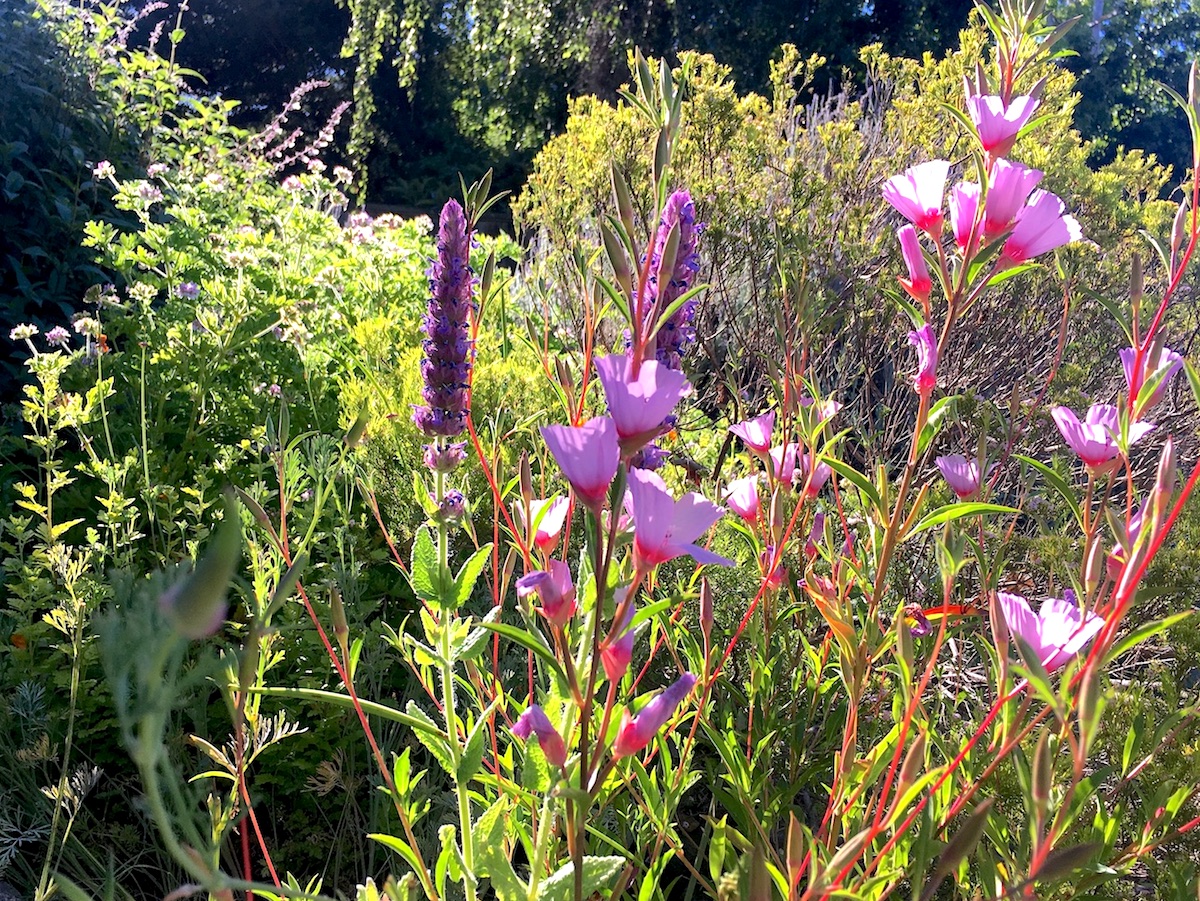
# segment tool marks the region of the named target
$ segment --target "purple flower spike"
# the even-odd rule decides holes
[[[676,191],[669,197],[662,213],[652,256],[645,308],[648,312],[657,306],[661,313],[690,289],[699,269],[698,238],[702,226],[697,223],[694,204],[688,191]],[[696,339],[693,323],[697,302],[693,299],[685,303],[669,318],[665,320],[656,335],[656,360],[667,367],[676,370],[681,369],[681,356]],[[675,265],[668,282],[665,286],[658,283],[658,267],[672,228],[678,224],[679,240]]]
[[[645,573],[662,563],[683,555],[691,555],[698,564],[734,565],[732,561],[697,545],[695,541],[722,517],[725,510],[696,493],[688,493],[677,501],[671,496],[662,480],[656,474],[642,470],[634,470],[629,473],[629,490],[631,495],[635,527],[634,554],[636,566]]]
[[[1082,423],[1071,409],[1059,406],[1052,409],[1051,414],[1061,434],[1068,445],[1089,468],[1096,470],[1115,459],[1119,452],[1117,441],[1120,426],[1119,411],[1115,406],[1107,404],[1095,404],[1090,407]],[[1156,427],[1151,423],[1136,422],[1130,425],[1129,442],[1133,444]]]
[[[605,394],[611,418],[615,424],[623,455],[631,455],[662,432],[664,422],[689,387],[686,376],[655,361],[646,361],[641,364],[637,379],[632,376],[632,361],[623,354],[595,359],[595,367]]]
[[[422,363],[424,405],[414,407],[413,419],[419,429],[428,436],[455,437],[464,430],[468,408],[468,389],[474,350],[469,334],[469,320],[472,309],[469,257],[470,239],[463,210],[457,201],[449,200],[441,211],[438,239],[438,255],[428,271],[431,295],[423,325],[427,337],[423,344],[426,356]]]
[[[691,692],[698,679],[692,673],[684,673],[675,683],[665,689],[648,703],[633,718],[626,710],[613,750],[614,759],[636,754],[644,749],[663,727]]]
[[[1084,614],[1077,605],[1066,599],[1046,598],[1038,614],[1034,615],[1028,601],[1022,596],[998,592],[996,597],[1011,634],[1030,645],[1045,669],[1051,673],[1060,668],[1073,656],[1086,647],[1104,625],[1104,619],[1093,614]]]
[[[541,707],[537,705],[530,705],[518,718],[512,729],[514,735],[526,742],[530,736],[534,735],[548,761],[559,768],[565,768],[567,758],[565,745],[561,736],[550,721]]]

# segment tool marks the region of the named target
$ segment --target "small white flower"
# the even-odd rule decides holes
[[[26,323],[15,326],[10,332],[10,340],[17,341],[28,340],[35,336],[39,333],[39,329],[33,324]]]
[[[98,180],[115,178],[115,168],[111,162],[107,160],[102,160],[93,168],[93,177]]]

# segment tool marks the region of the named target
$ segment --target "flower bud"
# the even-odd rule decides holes
[[[522,452],[519,467],[519,481],[521,496],[526,508],[532,504],[533,493],[531,467],[528,452]]]
[[[777,487],[772,494],[769,512],[769,525],[773,542],[778,545],[781,541],[786,520],[784,506],[784,495],[782,489]]]
[[[337,586],[331,586],[331,615],[334,633],[341,647],[347,647],[349,630],[341,594]]]
[[[1106,571],[1107,561],[1107,555],[1104,550],[1101,542],[1097,540],[1093,542],[1088,554],[1085,566],[1084,579],[1084,590],[1087,597],[1093,597]]]
[[[206,551],[193,570],[160,596],[159,606],[177,632],[185,638],[196,640],[214,634],[224,620],[227,610],[227,590],[241,556],[242,531],[237,506],[231,493],[227,492],[225,499],[225,515]]]
[[[1171,239],[1171,256],[1174,261],[1186,237],[1188,226],[1188,204],[1186,200],[1181,202],[1176,214],[1173,225]]]
[[[708,578],[703,578],[701,584],[699,598],[699,617],[700,627],[705,639],[706,644],[710,641],[714,618],[712,590]]]

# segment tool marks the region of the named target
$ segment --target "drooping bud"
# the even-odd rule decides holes
[[[159,606],[177,632],[185,638],[196,640],[214,634],[224,620],[227,610],[227,590],[241,557],[242,530],[236,502],[231,492],[226,492],[224,517],[205,553],[190,573],[179,580],[159,597]]]

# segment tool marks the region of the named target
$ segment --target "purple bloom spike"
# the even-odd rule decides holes
[[[661,216],[652,255],[645,308],[648,312],[657,305],[660,314],[690,289],[699,269],[698,238],[702,225],[696,222],[695,206],[688,191],[676,191],[668,199]],[[692,324],[697,306],[696,300],[692,299],[679,308],[670,318],[664,321],[656,336],[656,359],[670,369],[681,370],[681,356],[696,339]],[[669,282],[665,285],[658,284],[657,272],[671,231],[678,224],[679,241],[675,265]]]
[[[462,208],[456,200],[449,200],[443,207],[440,218],[436,258],[427,273],[430,279],[431,296],[423,326],[427,336],[423,344],[426,355],[422,363],[424,405],[414,407],[413,420],[427,436],[455,437],[463,431],[468,410],[468,388],[474,350],[469,334],[469,319],[473,306],[471,298],[472,281],[469,266],[470,237]]]

